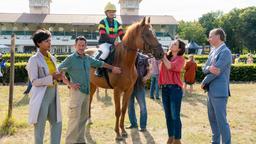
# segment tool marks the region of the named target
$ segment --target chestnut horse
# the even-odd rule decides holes
[[[138,50],[138,49],[146,53],[152,53],[157,59],[161,59],[163,56],[163,50],[154,33],[152,30],[152,27],[150,23],[150,19],[149,17],[146,24],[146,16],[141,21],[133,24],[128,28],[123,38],[121,44],[117,45],[114,58],[113,65],[121,68],[122,73],[118,74],[108,73],[110,83],[113,88],[114,92],[115,112],[116,120],[115,124],[116,140],[121,140],[125,137],[128,137],[124,127],[124,122],[125,116],[127,109],[129,100],[135,83],[137,78],[137,72],[135,66],[135,62]],[[105,78],[94,76],[95,69],[91,67],[90,74],[90,109],[91,107],[91,103],[93,95],[95,92],[97,87],[101,87],[107,89],[111,89]],[[88,54],[90,50],[88,48],[87,52]],[[122,97],[122,106],[120,106]],[[121,133],[119,132],[121,128]]]

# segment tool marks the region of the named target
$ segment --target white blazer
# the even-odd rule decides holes
[[[53,84],[53,80],[52,75],[49,74],[49,70],[46,62],[44,58],[44,57],[40,51],[39,50],[36,54],[31,57],[30,58],[26,67],[30,81],[32,82],[32,86],[31,93],[30,91],[31,97],[29,103],[29,124],[33,124],[37,123],[38,116],[42,101],[46,91],[47,87],[48,86]],[[61,115],[60,102],[57,89],[56,90],[56,94],[57,118],[57,122],[60,122],[62,119]],[[53,62],[55,66],[57,71],[58,71],[55,57],[51,55],[51,59]]]

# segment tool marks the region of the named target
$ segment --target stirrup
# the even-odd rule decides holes
[[[103,70],[101,68],[97,68],[95,71],[95,75],[98,77],[103,77]]]

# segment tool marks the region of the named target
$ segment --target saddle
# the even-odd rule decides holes
[[[108,64],[112,65],[114,60],[115,54],[115,46],[113,45],[111,46],[110,47],[110,52],[107,58],[104,60],[103,61]],[[111,88],[113,88],[111,84],[110,83],[108,72],[111,72],[111,70],[104,68],[100,69],[102,70],[103,77],[105,78],[108,84]]]

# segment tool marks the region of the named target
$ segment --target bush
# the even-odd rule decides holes
[[[252,65],[244,64],[234,64],[233,66],[232,64],[231,71],[230,80],[233,81],[256,81],[256,64],[250,64]],[[25,62],[21,63],[15,63],[15,82],[27,82],[28,80],[27,72],[25,68],[26,64]],[[2,70],[4,76],[3,79],[0,79],[0,83],[1,82],[9,83],[9,75],[10,65],[9,62],[4,70]],[[204,75],[202,71],[202,64],[198,64],[198,69],[196,73],[196,81],[201,82],[204,77]],[[150,80],[148,80],[146,85],[148,89],[150,85]]]
[[[19,53],[15,54],[15,62],[27,62],[28,60],[32,55],[33,54],[17,54]],[[208,58],[208,55],[195,55],[194,57],[196,62],[199,64],[205,63]],[[55,55],[56,58],[58,62],[62,62],[68,55]],[[247,59],[247,55],[242,55],[240,56],[240,60],[242,63],[246,63]],[[10,54],[4,54],[3,57],[3,59],[8,60],[10,59]],[[254,59],[254,63],[256,63],[256,55],[253,56]],[[189,57],[187,56],[189,55],[185,55],[185,58]]]
[[[31,54],[22,54],[16,53],[15,56],[15,63],[20,62],[28,62],[29,58],[33,55]],[[58,62],[60,62],[64,60],[68,55],[55,55],[56,58]],[[8,60],[10,59],[10,54],[4,54],[3,57],[3,59]]]
[[[8,135],[12,135],[16,132],[15,121],[14,119],[10,118],[8,118],[6,117],[2,124],[0,128],[0,136]]]
[[[68,55],[57,55],[55,56],[57,60],[57,61],[61,63]]]
[[[28,123],[27,122],[23,122],[17,121],[17,120],[13,118],[8,118],[6,115],[6,117],[2,123],[1,122],[0,129],[0,137],[7,135],[11,135],[15,134],[18,128],[24,128],[28,127]]]
[[[15,76],[14,82],[16,83],[19,82],[27,82],[28,78],[26,68],[25,70],[26,64],[27,63],[23,62],[21,63],[16,63],[14,64]],[[0,79],[0,82],[5,83],[9,83],[10,75],[10,63],[7,63],[5,68],[3,70],[2,68],[3,77],[4,78]]]
[[[202,64],[206,62],[208,58],[208,55],[195,55],[194,57],[196,62],[199,64]],[[248,56],[246,55],[241,55],[240,58],[241,63],[246,63],[247,59]],[[254,63],[256,63],[256,55],[253,56]],[[185,55],[185,58],[189,57],[187,56],[189,55]]]
[[[250,64],[252,65],[244,64],[234,64],[231,66],[231,70],[230,79],[232,81],[256,81],[256,64]],[[199,83],[200,82],[203,80],[204,76],[203,72],[202,71],[202,65],[198,65],[198,69],[196,75],[196,79]]]
[[[200,64],[203,63],[205,63],[207,61],[208,57],[208,55],[196,55],[194,56],[196,63]],[[188,55],[185,55],[186,60],[188,57]]]
[[[20,54],[16,53],[15,56],[15,63],[20,62],[27,62],[28,60],[32,55],[33,54]],[[8,61],[10,58],[10,54],[8,53],[9,54],[4,54],[3,56],[3,60],[4,59]]]

